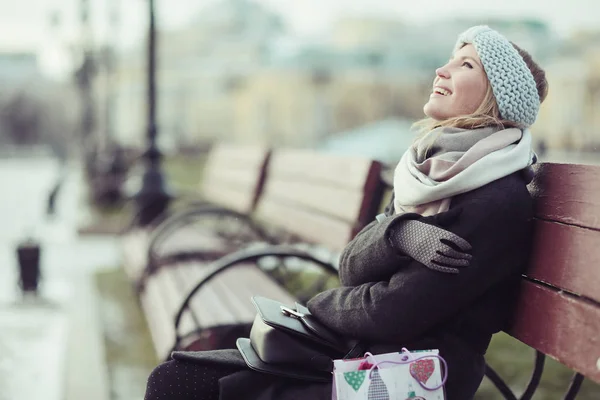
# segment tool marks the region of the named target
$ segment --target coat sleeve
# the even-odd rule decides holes
[[[341,287],[322,292],[308,302],[308,309],[318,318],[340,334],[355,338],[372,341],[406,341],[417,338],[431,328],[448,320],[474,301],[493,285],[513,275],[522,265],[523,252],[527,252],[531,210],[516,203],[524,198],[513,197],[511,192],[501,194],[495,193],[493,197],[476,199],[462,204],[462,213],[447,229],[464,238],[472,244],[473,258],[469,267],[463,269],[460,274],[445,274],[430,270],[413,259],[388,279],[364,283],[354,287]]]
[[[394,247],[390,239],[396,229],[400,229],[400,222],[408,219],[417,220],[447,229],[446,224],[440,225],[439,221],[449,214],[457,215],[461,210],[452,210],[445,213],[424,217],[418,214],[410,213],[395,215],[387,215],[381,222],[374,221],[365,227],[345,248],[340,256],[339,267],[339,277],[343,286],[355,286],[369,282],[375,282],[387,279],[411,262],[412,258],[404,254],[398,249]]]
[[[342,285],[347,286],[354,286],[369,282],[379,281],[388,278],[392,275],[403,265],[408,263],[411,259],[395,249],[389,241],[389,237],[386,236],[386,231],[395,218],[388,216],[382,222],[374,221],[365,227],[344,249],[340,257],[339,268],[339,275]]]

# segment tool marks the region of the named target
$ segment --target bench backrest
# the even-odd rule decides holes
[[[600,382],[600,167],[559,164],[542,164],[537,167],[535,179],[530,188],[535,200],[535,230],[532,257],[524,278],[514,320],[508,332],[526,344],[537,349],[591,379]]]
[[[262,187],[262,183],[266,164],[268,160],[269,150],[262,146],[248,146],[221,144],[216,144],[211,151],[205,167],[201,190],[204,197],[208,201],[231,209],[246,214],[250,213],[254,208]]]
[[[280,228],[304,241],[321,244],[335,251],[340,251],[361,228],[374,219],[380,202],[383,185],[380,178],[381,166],[378,162],[365,158],[340,156],[305,150],[284,149],[274,151],[270,158],[265,185],[257,207],[257,218],[271,226]]]

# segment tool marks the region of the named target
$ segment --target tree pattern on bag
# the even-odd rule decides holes
[[[369,387],[367,399],[370,400],[390,400],[389,392],[384,382],[381,377],[377,368],[372,371],[370,386]]]

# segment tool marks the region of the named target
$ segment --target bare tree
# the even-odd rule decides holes
[[[29,85],[14,89],[8,92],[0,99],[0,134],[4,142],[20,146],[41,145],[48,145],[61,158],[66,157],[70,149],[75,130],[76,113],[73,109],[74,105],[72,91],[67,87],[60,85],[41,84],[38,82],[34,85]]]
[[[14,93],[6,99],[4,101],[0,110],[0,117],[2,120],[2,124],[5,129],[5,135],[8,136],[10,142],[20,145],[34,144],[38,143],[39,127],[44,111],[37,99],[23,91],[19,90]]]

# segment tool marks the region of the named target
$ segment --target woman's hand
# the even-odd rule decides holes
[[[420,263],[431,269],[442,272],[449,273],[459,273],[459,268],[469,266],[472,256],[466,252],[471,250],[471,244],[459,236],[440,227],[416,220],[404,220],[395,228],[393,233],[389,238],[393,246]]]

